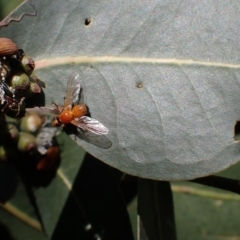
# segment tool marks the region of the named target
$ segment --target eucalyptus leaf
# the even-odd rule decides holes
[[[47,107],[53,101],[62,105],[68,78],[75,71],[81,75],[85,102],[88,106],[92,117],[98,120],[110,130],[106,137],[112,146],[105,149],[76,137],[77,142],[88,152],[104,162],[129,174],[157,180],[175,180],[190,179],[218,172],[237,162],[240,158],[240,144],[234,141],[234,128],[236,121],[240,119],[239,91],[240,93],[239,74],[240,42],[239,1],[165,1],[156,0],[146,1],[111,1],[73,0],[69,1],[57,0],[32,0],[38,12],[36,17],[26,17],[19,23],[13,23],[0,31],[1,37],[10,37],[29,55],[36,60],[36,75],[47,83],[45,94]],[[28,3],[24,3],[14,14],[32,11]]]

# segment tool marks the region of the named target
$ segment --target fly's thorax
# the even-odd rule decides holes
[[[85,104],[79,104],[75,106],[74,106],[72,110],[73,116],[75,118],[79,118],[86,115],[88,112],[88,110]]]

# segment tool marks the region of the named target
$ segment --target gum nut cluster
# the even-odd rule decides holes
[[[18,123],[13,119],[6,117],[5,133],[1,140],[0,145],[0,160],[5,161],[10,161],[15,158],[19,162],[23,159],[27,159],[27,161],[34,169],[38,171],[51,170],[56,164],[59,158],[60,151],[55,138],[58,129],[50,127],[51,120],[44,116],[34,112],[27,112],[25,115]]]
[[[6,38],[0,38],[0,115],[2,126],[2,134],[0,134],[0,160],[5,161],[11,161],[29,165],[38,171],[45,170],[51,170],[56,164],[59,157],[59,149],[55,137],[57,130],[49,127],[51,120],[46,117],[33,112],[28,112],[18,121],[7,116],[18,117],[20,112],[25,113],[25,102],[29,99],[42,91],[40,87],[45,87],[44,82],[40,81],[37,77],[32,75],[35,65],[34,60],[25,54],[23,50],[19,49],[17,45],[10,39]]]
[[[38,80],[35,76],[31,76],[33,72],[35,65],[34,60],[30,57],[26,55],[23,50],[19,49],[17,45],[10,39],[6,38],[0,38],[0,109],[3,112],[7,112],[7,110],[18,112],[18,114],[21,108],[25,109],[24,105],[26,100],[37,94],[41,92],[41,87]]]

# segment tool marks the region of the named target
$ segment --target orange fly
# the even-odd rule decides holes
[[[99,121],[86,116],[88,113],[88,107],[84,104],[79,104],[81,91],[81,86],[79,78],[79,74],[74,74],[68,79],[67,88],[64,100],[64,106],[59,106],[53,103],[53,107],[52,111],[57,115],[51,124],[54,126],[61,126],[62,124],[66,124],[70,123],[77,127],[78,127],[85,131],[89,131],[94,133],[98,135],[103,135],[108,134],[108,129],[102,124]]]

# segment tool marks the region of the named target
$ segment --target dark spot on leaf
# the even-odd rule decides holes
[[[143,87],[143,83],[142,82],[138,82],[136,85],[137,88],[142,88]]]
[[[85,19],[85,25],[87,26],[91,23],[91,19],[90,18],[86,18],[88,19]]]
[[[239,141],[240,139],[240,121],[237,121],[234,128],[234,140]]]

